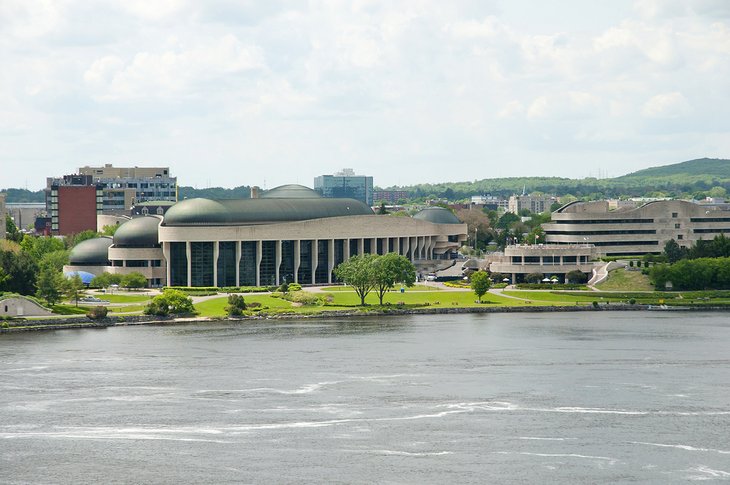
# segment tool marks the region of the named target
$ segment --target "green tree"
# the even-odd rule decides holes
[[[385,201],[381,201],[381,203],[378,209],[377,214],[380,215],[384,215],[388,214],[388,212],[386,206]]]
[[[581,284],[587,282],[587,275],[579,270],[573,270],[566,273],[565,277],[566,283],[570,283]]]
[[[144,275],[138,272],[134,272],[127,274],[123,275],[121,279],[121,285],[126,288],[131,289],[135,289],[144,288],[147,284],[147,280]]]
[[[666,260],[670,263],[674,263],[686,257],[687,256],[687,252],[685,248],[680,247],[678,243],[673,238],[665,243],[664,249],[664,253]]]
[[[24,237],[21,243],[21,250],[29,255],[37,261],[41,261],[42,257],[46,254],[52,252],[66,249],[63,240],[54,237],[46,236],[27,236],[29,237]]]
[[[37,296],[47,301],[49,305],[53,305],[59,301],[65,288],[65,279],[62,273],[49,264],[43,264],[40,267],[36,283],[37,289]]]
[[[543,273],[538,272],[534,272],[536,273],[531,273],[526,276],[525,279],[528,283],[535,284],[540,283],[544,277]]]
[[[396,253],[389,253],[377,257],[373,260],[375,285],[373,285],[379,299],[380,305],[383,305],[383,298],[385,293],[394,287],[395,283],[399,282],[409,287],[415,283],[416,275],[416,269],[409,259]]]
[[[480,303],[483,295],[489,290],[491,281],[488,273],[484,271],[475,271],[470,277],[470,281],[471,287],[474,292],[477,296]]]
[[[36,282],[38,275],[38,261],[28,254],[24,252],[16,245],[14,248],[0,251],[0,267],[9,276],[0,287],[1,290],[26,295],[32,295],[37,291]],[[13,245],[16,243],[7,243],[7,246]]]
[[[106,272],[101,273],[101,274],[94,277],[91,282],[91,287],[102,288],[107,288],[113,284],[120,285],[122,281],[122,274],[113,274]]]
[[[115,224],[107,225],[103,226],[101,233],[102,235],[109,236],[114,236],[114,235],[116,231],[120,226],[119,221]]]
[[[240,316],[246,308],[246,304],[243,296],[234,294],[228,296],[228,304],[225,308],[225,310],[229,316]]]
[[[334,271],[337,278],[353,288],[361,300],[361,305],[365,306],[365,298],[375,286],[376,282],[374,275],[374,268],[373,261],[378,256],[371,254],[355,255],[337,266]]]
[[[169,289],[165,289],[163,293],[153,298],[152,302],[145,307],[144,314],[164,316],[170,314],[194,314],[195,311],[192,299],[183,292],[179,290]]]
[[[50,264],[59,271],[62,271],[64,266],[69,263],[69,251],[62,249],[61,250],[57,250],[46,253],[41,257],[40,264]]]
[[[64,283],[63,289],[66,296],[69,300],[74,300],[77,307],[78,307],[79,294],[85,287],[80,276],[78,274],[74,274],[74,275],[66,279]]]
[[[9,214],[6,214],[5,217],[6,226],[5,231],[6,229],[6,235],[7,239],[18,243],[22,241],[24,237],[23,233],[18,230],[18,228]]]
[[[503,229],[503,230],[507,229],[514,223],[520,221],[520,217],[516,214],[509,212],[507,212],[500,217],[496,227],[499,229]]]
[[[64,241],[67,248],[70,249],[74,247],[80,243],[86,240],[95,238],[99,236],[98,232],[91,230],[85,230],[78,233],[65,236]]]

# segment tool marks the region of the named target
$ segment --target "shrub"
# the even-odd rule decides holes
[[[150,315],[164,316],[170,314],[193,314],[195,311],[191,298],[181,291],[170,289],[165,289],[162,294],[155,297],[145,308],[144,313]]]
[[[544,277],[543,273],[536,272],[535,273],[531,273],[526,276],[525,279],[526,282],[534,284],[540,283]]]
[[[302,290],[302,286],[300,284],[296,283],[290,283],[288,286],[288,291],[293,292]]]
[[[636,300],[633,298],[632,297],[629,301],[629,304],[632,305],[636,304]]]
[[[597,309],[599,306],[599,305],[598,301],[593,301],[592,304],[593,307]]]
[[[282,293],[286,293],[289,291],[289,287],[288,283],[284,282],[279,287],[279,291]]]
[[[87,317],[92,320],[97,320],[102,319],[106,317],[108,313],[107,307],[103,306],[97,306],[89,309],[86,314]]]
[[[225,308],[225,310],[229,316],[241,316],[243,312],[246,308],[246,304],[244,298],[239,295],[229,295],[228,300],[228,304]]]

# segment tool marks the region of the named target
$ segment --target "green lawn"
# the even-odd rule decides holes
[[[418,291],[442,291],[442,288],[423,285],[413,285],[415,286],[405,288],[405,292]],[[340,285],[342,286],[335,286],[322,288],[323,291],[328,292],[349,292],[353,291],[351,286]],[[395,291],[399,291],[400,286],[396,284]]]
[[[654,291],[653,285],[649,282],[649,278],[640,271],[629,271],[623,268],[620,268],[610,272],[608,278],[603,282],[597,285],[596,288],[602,291]]]
[[[93,295],[100,299],[108,301],[111,303],[132,303],[147,302],[153,297],[148,294],[106,294],[98,293]]]
[[[600,295],[594,294],[589,294],[578,296],[556,292],[540,291],[530,291],[510,290],[503,293],[507,295],[518,298],[527,299],[532,301],[549,302],[569,304],[574,304],[577,302],[590,302],[600,299]]]

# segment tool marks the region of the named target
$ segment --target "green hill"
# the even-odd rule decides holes
[[[702,158],[664,166],[654,167],[635,172],[616,178],[616,180],[624,180],[634,178],[643,178],[647,177],[656,178],[660,178],[682,176],[709,178],[714,177],[723,180],[730,180],[730,160],[726,159],[718,159]]]

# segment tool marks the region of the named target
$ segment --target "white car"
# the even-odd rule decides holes
[[[437,280],[437,276],[434,274],[430,274],[426,276],[426,281],[435,281]]]

